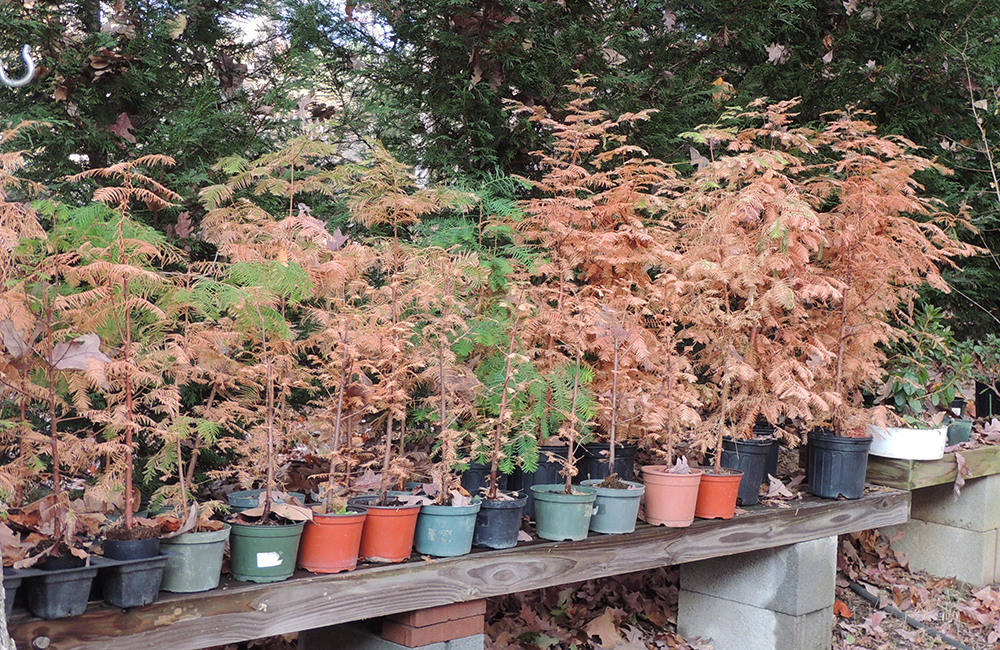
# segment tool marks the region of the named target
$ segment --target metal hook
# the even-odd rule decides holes
[[[26,75],[20,79],[10,79],[6,74],[6,70],[2,62],[0,62],[0,82],[10,87],[20,87],[26,85],[33,79],[35,71],[35,65],[31,57],[30,50],[30,46],[24,44],[21,55],[26,67]]]

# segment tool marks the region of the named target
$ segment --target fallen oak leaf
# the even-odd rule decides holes
[[[972,472],[968,467],[967,463],[962,454],[955,452],[955,458],[957,466],[957,472],[955,481],[953,486],[954,500],[958,500],[961,494],[961,490],[965,484],[965,478],[972,478]]]
[[[786,488],[781,480],[769,474],[768,473],[769,487],[766,497],[773,498],[781,497],[786,498],[794,498],[794,495]]]
[[[844,602],[836,598],[834,606],[834,614],[842,618],[853,618],[853,613],[848,606]]]
[[[591,637],[595,637],[599,638],[599,646],[603,648],[614,648],[618,643],[621,638],[616,624],[614,620],[614,611],[611,607],[607,607],[603,614],[592,620],[585,626],[584,631]]]
[[[52,365],[61,370],[87,370],[92,359],[103,363],[110,363],[111,359],[99,350],[100,340],[99,335],[91,333],[77,338],[71,341],[57,343],[53,348],[51,360]]]
[[[118,117],[115,124],[106,126],[106,129],[118,135],[127,141],[133,144],[137,142],[135,137],[130,131],[135,128],[126,112],[122,112]]]

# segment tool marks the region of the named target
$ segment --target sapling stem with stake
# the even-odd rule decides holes
[[[505,363],[504,379],[496,424],[493,431],[491,454],[491,461],[489,485],[487,499],[495,500],[497,496],[498,468],[502,453],[503,428],[507,412],[509,388],[513,372],[513,366],[514,352],[517,340],[517,334],[521,316],[521,310],[515,306],[515,319],[511,327],[509,340]]]

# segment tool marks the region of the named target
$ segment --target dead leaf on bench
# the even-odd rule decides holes
[[[768,473],[769,487],[766,497],[771,498],[794,498],[794,496],[785,486],[781,480],[769,474]]]
[[[956,452],[955,457],[957,465],[957,474],[953,488],[954,498],[957,502],[960,496],[962,487],[964,487],[966,478],[972,478],[972,472],[968,467],[965,459],[960,453]]]

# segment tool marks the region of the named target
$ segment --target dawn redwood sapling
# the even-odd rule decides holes
[[[465,209],[473,203],[473,196],[440,187],[421,187],[412,170],[399,162],[382,149],[375,149],[369,161],[349,167],[346,188],[349,195],[347,203],[353,219],[367,228],[389,228],[392,236],[377,247],[384,282],[376,289],[372,307],[379,313],[372,321],[379,344],[376,353],[379,364],[379,379],[372,390],[372,399],[384,415],[385,437],[382,452],[381,484],[379,492],[379,504],[385,505],[392,479],[404,480],[405,469],[393,461],[393,445],[398,431],[400,445],[405,441],[405,429],[410,391],[414,378],[426,364],[419,347],[414,342],[414,336],[422,318],[420,306],[428,300],[427,291],[420,281],[425,264],[421,250],[402,241],[407,230],[419,223],[422,216],[448,209]]]
[[[164,383],[164,371],[171,364],[163,345],[164,328],[169,325],[166,314],[154,301],[171,290],[171,282],[152,265],[169,262],[171,254],[161,234],[134,221],[131,215],[132,204],[139,201],[154,212],[170,207],[181,197],[151,177],[147,169],[174,164],[168,156],[150,155],[104,168],[92,169],[69,178],[75,183],[90,178],[109,180],[119,185],[98,187],[92,199],[108,207],[111,213],[107,223],[94,222],[90,228],[91,241],[81,248],[81,262],[67,274],[70,281],[89,288],[70,298],[85,327],[104,334],[107,344],[121,348],[107,368],[107,386],[103,392],[106,408],[84,412],[88,419],[105,427],[104,438],[121,440],[121,453],[114,453],[101,479],[101,483],[122,484],[125,492],[124,529],[112,528],[108,534],[117,539],[139,539],[158,536],[158,529],[146,526],[134,530],[133,517],[138,505],[134,502],[133,475],[135,447],[143,433],[155,429],[156,415],[169,420],[178,415],[180,398],[177,384]]]

